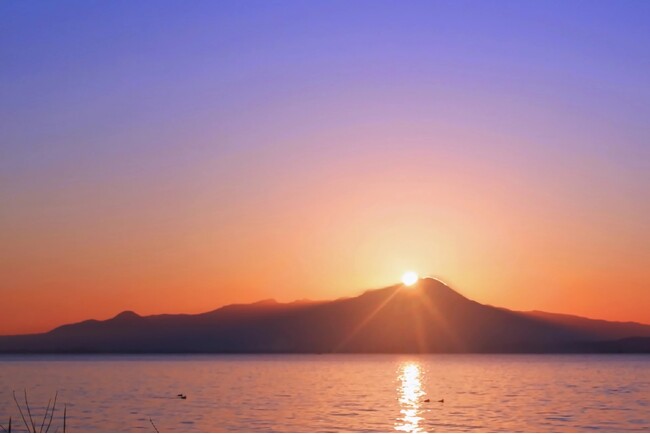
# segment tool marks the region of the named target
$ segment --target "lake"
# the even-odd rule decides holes
[[[0,423],[4,425],[12,415],[14,428],[25,430],[10,392],[15,389],[20,400],[26,387],[36,425],[40,424],[47,401],[58,390],[60,404],[67,403],[67,430],[96,432],[115,431],[152,431],[150,417],[160,431],[396,431],[401,432],[441,431],[650,431],[650,356],[638,355],[258,355],[245,356],[197,355],[101,356],[0,356]],[[60,427],[62,421],[56,417],[51,428]],[[187,399],[180,399],[177,394],[185,394]]]

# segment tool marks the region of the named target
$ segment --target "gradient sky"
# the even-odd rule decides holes
[[[470,2],[85,1],[2,1],[0,10],[0,334],[33,332],[88,318],[106,319],[127,308],[142,314],[207,311],[228,303],[260,300],[331,299],[395,283],[407,268],[439,277],[476,301],[522,310],[539,309],[608,319],[650,321],[650,1]]]

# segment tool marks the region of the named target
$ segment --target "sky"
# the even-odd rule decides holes
[[[260,300],[333,299],[396,283],[406,269],[440,278],[465,295],[480,302],[520,310],[546,310],[614,320],[650,321],[650,1],[497,1],[432,1],[5,1],[0,4],[0,334],[31,333],[90,318],[105,319],[127,309],[143,314],[205,312],[226,304]]]

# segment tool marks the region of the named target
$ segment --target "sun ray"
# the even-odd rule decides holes
[[[426,308],[433,317],[435,321],[439,326],[441,331],[451,342],[455,349],[462,350],[464,346],[463,342],[458,337],[438,307],[434,305],[430,298],[423,295],[422,297],[423,301],[422,305]]]
[[[395,296],[399,292],[399,288],[395,288],[391,294],[384,300],[357,325],[335,348],[333,352],[337,352],[351,340],[368,322],[390,302]]]
[[[412,323],[413,327],[413,331],[416,337],[416,339],[419,353],[427,353],[429,349],[429,343],[427,331],[425,324],[425,319],[423,318],[422,311],[419,306],[415,306],[411,306],[413,322]]]

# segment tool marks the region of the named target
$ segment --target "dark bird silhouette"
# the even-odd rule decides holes
[[[441,399],[437,401],[440,403],[444,403],[444,399]]]
[[[429,400],[428,398],[423,401],[425,402],[430,402],[430,398]]]
[[[187,399],[187,396],[182,394],[178,394],[177,396],[181,399]]]

